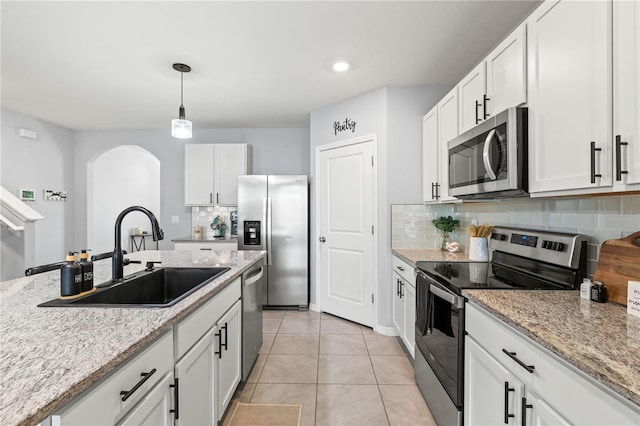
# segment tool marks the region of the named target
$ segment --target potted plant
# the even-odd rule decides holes
[[[437,218],[432,221],[433,225],[439,230],[441,231],[442,240],[441,245],[441,250],[446,250],[446,245],[449,240],[449,233],[454,231],[455,227],[459,224],[459,220],[454,219],[450,216]]]

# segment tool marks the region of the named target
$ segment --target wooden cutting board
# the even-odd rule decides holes
[[[602,244],[596,269],[594,280],[603,282],[608,291],[609,301],[621,304],[627,306],[627,289],[629,280],[636,281],[640,281],[640,230],[622,239],[607,240]]]

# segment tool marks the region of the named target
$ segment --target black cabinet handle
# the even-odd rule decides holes
[[[216,204],[219,204],[219,193],[216,193]]]
[[[622,181],[622,174],[628,174],[628,171],[622,170],[621,147],[623,146],[627,146],[628,142],[621,141],[621,135],[615,135],[616,163],[616,181]]]
[[[480,102],[476,101],[475,102],[475,113],[476,117],[474,118],[476,119],[475,124],[478,124],[481,120],[479,117],[479,111],[478,111],[481,106],[482,106]]]
[[[435,183],[432,182],[431,187],[432,192],[431,196],[432,200],[436,199],[435,196]],[[61,263],[62,265],[62,262]]]
[[[157,371],[154,367],[150,372],[146,373],[141,373],[142,378],[133,388],[128,391],[121,391],[120,394],[122,396],[121,401],[125,401],[136,391]]]
[[[435,198],[437,201],[440,197],[439,191],[440,185],[441,184],[437,183],[435,185],[436,194]]]
[[[170,409],[170,413],[174,413],[175,415],[175,420],[179,420],[179,388],[178,383],[179,379],[178,378],[174,378],[174,384],[170,385],[171,386],[169,387],[174,389],[174,398],[175,404],[174,402],[175,409],[171,410]]]
[[[404,283],[401,279],[400,281],[400,298],[403,298],[404,292],[403,294],[403,289]]]
[[[403,272],[404,272],[405,268],[404,270],[404,267],[400,266],[397,266],[397,270],[398,269]]]
[[[400,280],[398,279],[396,279],[396,295],[400,296]]]
[[[488,98],[486,94],[483,94],[483,115],[484,119],[486,119],[490,116],[489,115],[487,112],[487,102],[491,99],[489,98]]]
[[[210,193],[210,204],[213,204],[213,193]]]
[[[504,387],[504,423],[508,425],[509,418],[514,418],[515,414],[509,413],[509,392],[514,392],[516,388],[513,388],[509,387],[509,383],[505,380]]]
[[[515,352],[510,352],[503,348],[502,351],[515,361],[521,366],[526,369],[529,373],[533,373],[535,368],[534,366],[526,364],[516,357],[517,353]]]
[[[603,149],[599,148],[596,148],[596,143],[597,142],[593,141],[590,144],[590,151],[591,173],[591,183],[594,184],[597,177],[602,177],[602,175],[600,174],[596,174],[595,170],[596,166],[596,161],[595,157],[597,151],[601,151]]]
[[[228,349],[227,342],[228,344],[228,328],[227,330],[228,323],[225,322],[225,325],[221,327],[222,330],[223,328],[225,333],[224,342],[221,346],[224,346],[225,351],[229,350]]]
[[[218,337],[218,345],[219,351],[215,351],[213,355],[217,354],[221,360],[222,356],[222,330],[220,328],[220,331],[214,335]]]
[[[521,403],[521,424],[522,426],[526,426],[526,425],[527,411],[526,413],[527,408],[533,408],[532,404],[527,404],[526,398],[522,396]]]

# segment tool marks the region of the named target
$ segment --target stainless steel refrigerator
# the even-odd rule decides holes
[[[308,308],[309,298],[309,240],[308,177],[303,175],[243,175],[238,177],[238,250],[267,250],[266,264],[267,268],[267,279],[263,294],[263,305],[274,307],[289,307]]]

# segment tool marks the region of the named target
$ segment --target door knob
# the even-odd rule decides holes
[[[324,237],[320,237],[319,240],[320,242],[324,243],[326,240],[326,238]]]

